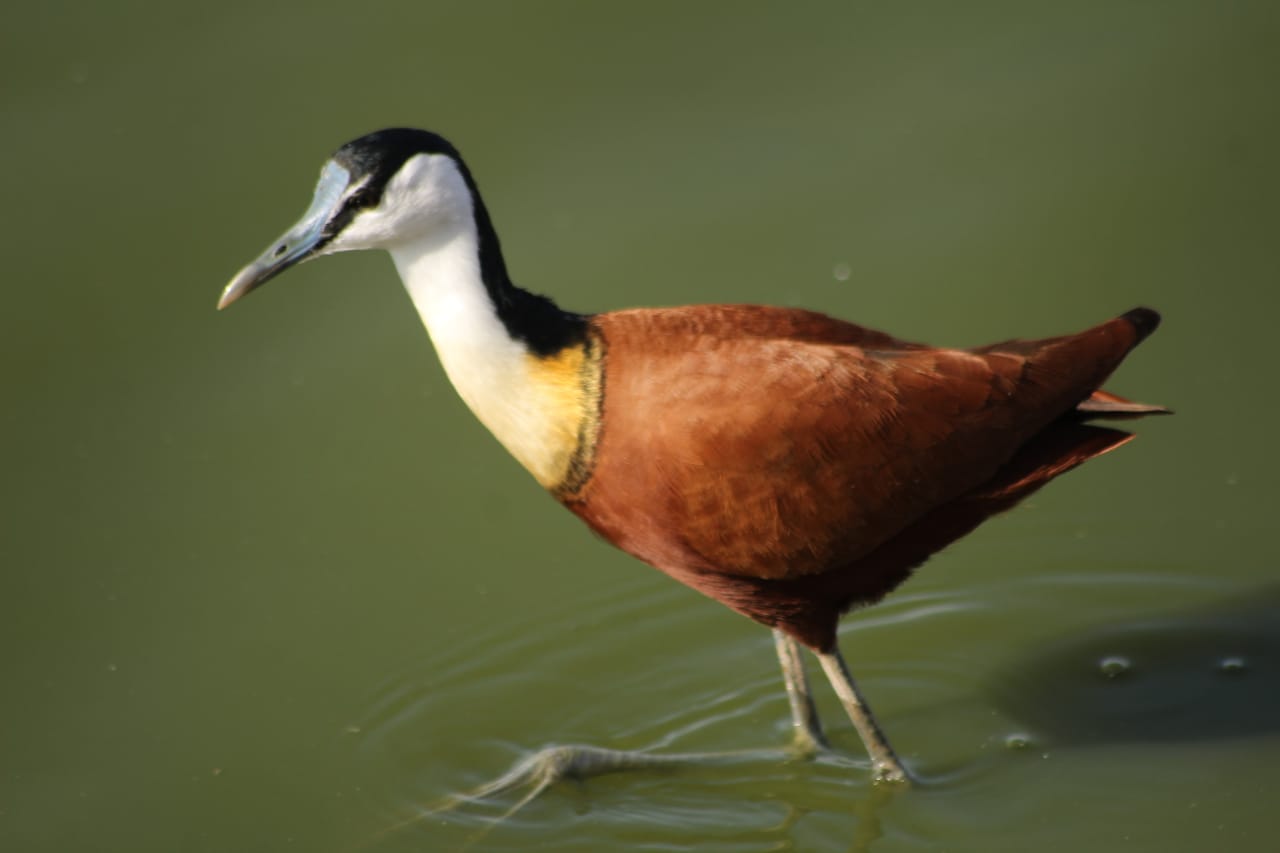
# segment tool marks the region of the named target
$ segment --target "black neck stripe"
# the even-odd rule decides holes
[[[485,288],[500,320],[511,336],[523,342],[531,351],[540,356],[549,356],[567,347],[584,343],[588,322],[585,316],[561,310],[551,299],[519,288],[509,279],[497,234],[474,180],[465,164],[458,158],[457,163],[471,194],[478,235],[481,273]]]

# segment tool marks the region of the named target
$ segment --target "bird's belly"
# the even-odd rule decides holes
[[[681,468],[659,457],[624,462],[609,451],[607,434],[598,450],[595,469],[587,487],[563,502],[606,540],[643,561],[669,572],[710,572],[772,580],[807,576],[850,563],[911,522],[908,516],[895,523],[882,518],[877,529],[862,510],[858,494],[841,477],[787,477],[753,468],[716,468],[703,464]]]

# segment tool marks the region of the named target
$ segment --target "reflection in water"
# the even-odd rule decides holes
[[[1206,609],[1106,627],[1037,651],[992,681],[990,693],[994,703],[1041,735],[1058,743],[1163,742],[1254,736],[1280,731],[1280,681],[1273,676],[1280,658],[1280,587],[1270,587],[1247,597],[1220,602]]]
[[[880,813],[893,798],[902,794],[907,788],[900,786],[877,785],[871,787],[866,796],[862,797],[855,806],[855,815],[857,816],[852,843],[848,853],[863,853],[870,850],[872,843],[882,837],[883,833],[880,817]]]

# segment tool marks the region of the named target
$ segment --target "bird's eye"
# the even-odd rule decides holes
[[[347,199],[347,206],[354,208],[359,208],[368,206],[372,200],[372,193],[367,186],[362,186],[351,193]]]

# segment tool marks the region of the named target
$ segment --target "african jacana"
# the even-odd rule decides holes
[[[361,249],[388,250],[453,384],[469,407],[537,481],[606,540],[691,587],[773,629],[798,735],[823,744],[797,642],[813,649],[868,749],[876,778],[902,781],[907,774],[860,696],[836,646],[836,621],[850,607],[877,601],[930,555],[1066,470],[1127,442],[1129,434],[1084,424],[1087,418],[1163,412],[1098,390],[1130,350],[1157,327],[1159,315],[1142,307],[1076,335],[961,350],[925,347],[806,310],[747,305],[708,305],[576,315],[511,283],[492,222],[466,164],[447,140],[419,129],[387,129],[348,142],[324,165],[311,206],[300,221],[227,285],[218,305],[223,308],[290,266],[322,254]]]

